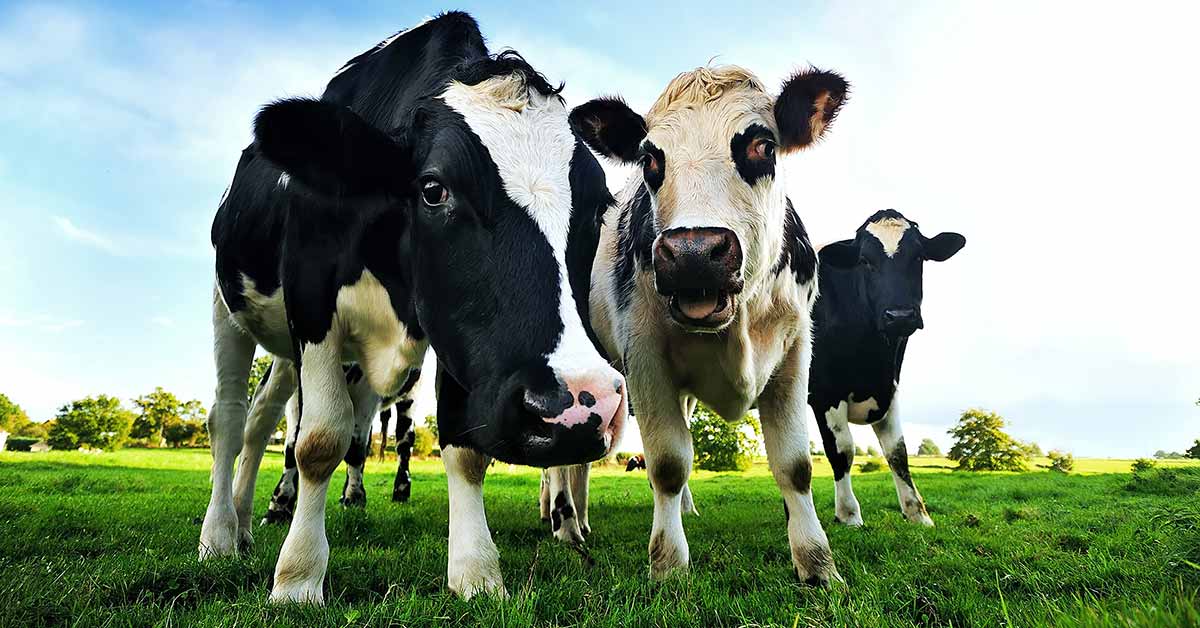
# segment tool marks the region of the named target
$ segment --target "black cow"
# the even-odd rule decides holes
[[[836,521],[853,526],[862,526],[861,510],[851,488],[850,471],[855,449],[847,422],[872,425],[892,471],[901,509],[908,520],[932,527],[933,523],[908,471],[908,456],[897,412],[897,394],[905,349],[910,335],[924,326],[921,314],[923,261],[946,261],[965,245],[965,238],[957,233],[941,233],[930,239],[920,233],[917,223],[890,209],[875,213],[859,228],[855,238],[830,244],[820,250],[819,280],[820,294],[814,307],[814,342],[808,401],[817,420],[825,450],[834,472],[836,491]]]
[[[213,492],[201,533],[200,556],[229,555],[250,538],[251,512],[234,508],[231,483],[234,459],[260,426],[247,426],[245,386],[256,345],[292,363],[300,420],[294,453],[300,477],[295,515],[276,567],[271,599],[321,602],[329,547],[324,533],[325,495],[331,474],[351,446],[356,416],[398,390],[431,345],[436,349],[439,429],[451,500],[448,586],[466,598],[480,591],[504,593],[497,555],[483,511],[482,481],[490,456],[509,462],[542,466],[580,463],[603,457],[617,441],[625,416],[625,382],[599,354],[590,339],[587,292],[603,211],[611,202],[602,169],[572,129],[560,92],[514,51],[490,55],[475,20],[463,13],[448,13],[393,37],[351,60],[332,78],[320,100],[289,99],[266,106],[254,121],[255,142],[245,150],[211,229],[217,262],[213,314],[218,390],[209,423],[213,455]],[[348,389],[341,365],[359,363],[365,377]]]

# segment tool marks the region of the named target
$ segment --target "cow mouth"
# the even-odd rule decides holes
[[[669,310],[673,320],[687,329],[698,331],[709,332],[721,329],[731,321],[736,309],[736,295],[727,291],[702,291],[695,293],[678,293],[669,296]]]

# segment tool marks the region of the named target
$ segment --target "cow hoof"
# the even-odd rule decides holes
[[[794,569],[798,579],[807,585],[821,587],[827,587],[833,582],[843,583],[844,581],[837,570],[828,546],[815,545],[806,547],[799,547],[793,546],[791,551]]]
[[[233,556],[237,554],[239,535],[237,517],[230,507],[226,513],[210,509],[206,515],[202,527],[198,552],[201,561],[217,557]]]
[[[464,573],[456,577],[452,575],[448,580],[450,590],[464,600],[469,600],[477,595],[481,594],[499,599],[507,599],[509,596],[503,583],[503,579],[497,567],[494,572],[480,570],[474,573]]]
[[[590,536],[591,532],[590,526],[587,522],[580,523],[580,531],[584,538]]]
[[[269,600],[271,604],[287,604],[291,603],[323,605],[323,594],[321,578],[314,582],[304,581],[298,581],[284,585],[277,583],[270,593]]]
[[[239,529],[238,552],[242,554],[249,554],[253,549],[253,539],[251,531],[248,529]]]
[[[926,512],[920,512],[909,516],[907,518],[910,522],[927,527],[935,527],[935,524]]]
[[[836,515],[834,519],[835,523],[849,527],[862,527],[864,523],[860,512],[854,512],[848,515],[842,514]]]
[[[567,545],[580,545],[584,543],[584,534],[574,519],[569,519],[560,525],[558,529],[553,532],[555,539]]]
[[[290,511],[269,509],[259,525],[290,525],[292,519],[292,515]]]
[[[409,501],[411,492],[410,489],[406,489],[402,490],[397,490],[393,492],[392,497],[392,501],[398,503],[403,503]]]
[[[366,497],[365,493],[354,493],[347,496],[345,495],[339,499],[340,505],[344,508],[348,508],[365,509],[366,505]]]

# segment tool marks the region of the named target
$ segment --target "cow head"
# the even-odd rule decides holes
[[[787,201],[783,184],[777,180],[776,155],[798,150],[818,141],[847,97],[848,83],[836,74],[814,70],[800,73],[784,82],[780,95],[773,98],[753,74],[734,65],[698,69],[678,75],[668,86],[643,119],[617,98],[600,98],[574,109],[571,123],[590,146],[599,153],[622,162],[639,164],[652,207],[650,255],[656,290],[667,300],[671,317],[687,331],[716,332],[730,325],[738,310],[737,299],[742,292],[752,294],[765,285],[781,249]]]
[[[860,298],[865,298],[864,310],[867,314],[867,322],[878,332],[892,339],[905,338],[923,327],[921,308],[923,289],[923,261],[946,261],[964,247],[967,240],[959,233],[943,232],[932,238],[925,237],[919,230],[917,223],[906,218],[899,212],[890,209],[876,212],[858,230],[855,238],[826,245],[819,252],[819,262],[857,273],[863,287]]]
[[[600,166],[570,129],[567,110],[557,91],[517,55],[511,52],[462,64],[439,90],[421,99],[405,125],[385,134],[347,108],[316,100],[287,100],[267,106],[256,119],[255,133],[259,151],[312,193],[336,199],[345,211],[374,211],[380,214],[372,242],[383,243],[383,266],[389,266],[410,293],[421,329],[428,335],[442,369],[453,381],[454,399],[439,399],[439,426],[443,445],[469,446],[506,461],[542,466],[583,462],[604,456],[617,442],[627,409],[624,380],[595,349],[587,322],[589,278],[603,210],[611,201]]]

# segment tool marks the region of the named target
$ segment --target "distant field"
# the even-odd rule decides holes
[[[445,590],[447,496],[439,460],[414,462],[414,502],[402,506],[389,502],[392,461],[369,464],[367,511],[342,511],[331,490],[328,529],[332,549],[325,607],[271,607],[265,600],[284,529],[256,528],[256,548],[249,557],[199,564],[195,558],[199,526],[208,498],[208,451],[128,450],[109,454],[0,454],[0,625],[442,625],[448,623],[496,625],[699,626],[706,625],[937,626],[1189,626],[1200,625],[1200,495],[1181,482],[1144,483],[1129,491],[1129,461],[1077,459],[1077,473],[970,474],[952,471],[952,461],[914,457],[914,475],[938,527],[922,530],[902,520],[888,472],[855,475],[855,485],[867,525],[863,530],[831,525],[833,488],[829,466],[817,457],[814,495],[846,587],[815,591],[797,583],[791,571],[781,501],[764,464],[744,474],[693,473],[692,486],[702,517],[686,519],[693,563],[690,576],[660,585],[648,583],[646,553],[652,502],[645,475],[606,467],[593,476],[590,548],[597,564],[587,569],[577,554],[555,543],[537,517],[537,471],[498,464],[489,473],[484,494],[511,600],[457,600]],[[261,515],[283,461],[274,452],[266,457],[255,510]],[[1200,466],[1168,461],[1186,481],[1200,482]],[[340,489],[342,470],[332,484]]]

